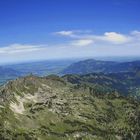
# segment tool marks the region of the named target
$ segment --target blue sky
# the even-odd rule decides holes
[[[29,61],[34,60],[46,59],[75,58],[84,57],[107,56],[136,56],[140,55],[140,1],[138,0],[1,0],[0,3],[0,63],[5,62]]]

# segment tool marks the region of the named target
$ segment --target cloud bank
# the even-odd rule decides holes
[[[0,49],[0,63],[8,62],[25,61],[39,60],[50,59],[56,59],[73,58],[86,57],[107,56],[140,56],[140,31],[134,30],[135,31],[131,31],[127,34],[124,34],[112,31],[113,32],[106,32],[102,34],[96,34],[89,30],[88,31],[78,30],[70,30],[68,31],[60,31],[53,33],[53,37],[59,39],[59,43],[55,43],[55,39],[54,38],[53,43],[49,44],[43,44],[45,45],[39,44],[16,44],[12,44],[5,46],[1,46]]]
[[[140,32],[135,30],[136,31],[133,31],[126,35],[127,34],[123,34],[115,32],[105,32],[104,34],[100,35],[91,34],[90,32],[90,34],[86,34],[86,31],[84,35],[82,30],[81,32],[83,33],[80,33],[80,31],[61,31],[54,33],[57,35],[62,36],[66,37],[65,36],[76,39],[87,40],[92,40],[94,42],[98,42],[100,43],[101,41],[105,43],[119,44],[123,44],[135,41],[136,37],[136,36],[140,37]]]

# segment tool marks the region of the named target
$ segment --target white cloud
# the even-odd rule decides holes
[[[55,32],[56,35],[66,36],[70,36],[74,34],[74,32],[72,31],[58,31],[60,32]]]
[[[42,45],[30,45],[16,44],[12,44],[10,45],[5,47],[1,47],[0,50],[0,54],[7,54],[22,53],[30,52],[39,51],[41,49],[43,49]]]
[[[103,40],[113,43],[117,44],[121,44],[126,43],[132,40],[131,39],[131,38],[125,35],[114,32],[105,32],[103,38]]]
[[[59,43],[55,44],[56,43],[46,45],[42,45],[22,44],[12,44],[4,47],[0,46],[0,63],[4,63],[4,62],[8,63],[10,62],[38,60],[51,59],[55,59],[80,57],[84,57],[105,56],[132,56],[130,55],[136,56],[140,56],[140,32],[138,31],[133,31],[128,34],[125,34],[113,32],[106,32],[100,35],[93,34],[92,32],[86,32],[82,31],[68,32],[67,31],[60,34],[66,34],[64,35],[70,38],[60,38]]]
[[[90,34],[88,33],[92,33],[92,31],[90,30],[64,30],[62,31],[54,32],[53,34],[61,36],[68,36],[74,38],[78,38],[80,34],[81,35],[86,33]]]
[[[93,44],[95,42],[91,39],[80,39],[82,40],[78,40],[72,41],[71,45],[78,46],[87,46]]]
[[[131,35],[138,36],[140,36],[140,31],[135,30],[131,32]]]
[[[135,44],[134,43],[138,45],[136,46],[140,46],[140,31],[134,30],[136,31],[132,31],[131,34],[132,38],[133,36],[133,42],[131,43]]]
[[[91,31],[89,32],[85,31],[85,34],[84,31],[61,31],[59,32],[55,33],[61,35],[65,36],[69,36],[71,39],[86,40],[90,40],[90,41],[92,40],[94,42],[103,42],[115,44],[122,44],[127,43],[131,41],[132,41],[133,37],[132,39],[132,34],[127,35],[118,33],[116,32],[105,32],[104,34],[100,35],[90,34],[92,33]],[[133,34],[135,33],[136,34],[140,33],[137,31],[136,30]]]

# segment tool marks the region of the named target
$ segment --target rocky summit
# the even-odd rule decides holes
[[[103,94],[96,92],[99,90],[95,90],[96,86],[87,86],[89,85],[73,82],[67,80],[66,76],[60,77],[53,75],[45,77],[39,77],[31,75],[19,78],[13,81],[8,82],[8,83],[0,88],[0,140],[140,140],[140,103],[135,99],[129,97],[125,97],[121,95],[116,91],[112,91],[112,93]]]

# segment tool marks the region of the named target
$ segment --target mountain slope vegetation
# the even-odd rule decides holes
[[[116,91],[117,92],[125,96],[132,96],[138,98],[139,98],[140,94],[140,71],[138,70],[139,71],[131,72],[113,73],[106,74],[102,73],[92,73],[84,75],[72,74],[66,75],[62,77],[67,81],[73,84],[80,84],[88,86],[95,89],[96,92],[96,89],[98,93],[111,93]]]
[[[68,140],[66,139],[75,140],[83,139],[88,140],[88,139],[97,140],[140,140],[140,105],[139,101],[129,97],[125,97],[121,95],[116,91],[113,91],[108,94],[103,94],[99,92],[95,92],[96,88],[92,85],[84,84],[81,81],[85,81],[85,76],[80,77],[80,80],[74,83],[69,81],[68,80],[67,76],[61,77],[56,76],[52,75],[45,77],[39,77],[31,75],[11,81],[0,89],[0,139],[5,140],[48,140]],[[86,77],[88,84],[89,79]],[[94,76],[91,78],[94,79]]]

